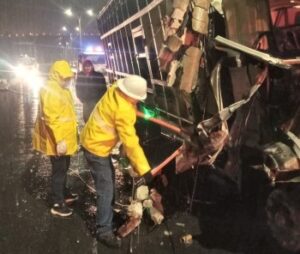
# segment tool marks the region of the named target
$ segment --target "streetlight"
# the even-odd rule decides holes
[[[74,15],[74,13],[73,13],[71,8],[69,8],[64,11],[64,14],[70,17],[75,16],[77,18],[78,26],[74,29],[79,32],[79,36],[80,40],[79,45],[80,43],[80,51],[82,48],[82,30],[81,19],[81,15]],[[94,13],[92,9],[88,9],[87,8],[86,13],[88,16],[93,17],[94,15]]]
[[[73,16],[73,13],[71,9],[69,8],[70,9],[66,9],[64,13],[68,16]]]
[[[91,17],[93,17],[95,15],[92,9],[88,9],[87,11],[86,9],[86,14]]]
[[[79,31],[80,43],[79,41],[80,47],[80,51],[82,47],[82,36],[81,21],[81,16],[76,16],[78,24],[78,30],[76,27],[76,31]],[[74,13],[73,13],[71,8],[69,8],[65,10],[64,13],[66,15],[70,17],[74,16]]]

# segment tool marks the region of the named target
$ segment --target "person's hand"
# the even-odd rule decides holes
[[[57,155],[59,156],[64,155],[66,154],[67,150],[67,145],[65,141],[66,140],[61,140],[63,141],[58,142],[56,146]]]
[[[151,170],[149,171],[145,174],[143,176],[134,178],[134,184],[138,187],[142,185],[148,185],[152,182],[154,178],[151,173]]]

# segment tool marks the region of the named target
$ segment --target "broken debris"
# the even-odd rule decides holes
[[[136,228],[140,225],[141,221],[141,218],[138,218],[130,217],[128,221],[118,229],[118,235],[121,237],[125,237],[129,234]]]
[[[135,195],[135,199],[139,201],[141,201],[145,200],[149,198],[149,190],[148,186],[144,185],[140,186],[139,186],[136,191]]]
[[[193,238],[191,234],[185,234],[187,235],[183,235],[180,240],[180,241],[186,245],[191,245],[193,242]]]
[[[143,207],[141,202],[136,201],[132,201],[132,203],[128,206],[127,210],[127,214],[129,217],[136,218],[142,218],[143,212]]]
[[[153,207],[149,208],[149,210],[150,216],[152,220],[154,223],[159,225],[160,224],[161,224],[164,218],[163,214],[157,209],[154,207]]]

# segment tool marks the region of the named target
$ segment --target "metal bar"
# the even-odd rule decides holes
[[[121,71],[121,65],[122,59],[118,59],[120,58],[120,56],[118,52],[119,49],[117,43],[117,34],[111,34],[111,36],[110,36],[112,40],[113,50],[114,60],[116,68],[116,71]],[[113,27],[117,26],[118,24],[116,19],[115,18],[115,13],[111,13],[111,19]],[[116,3],[114,0],[112,7],[115,9],[117,8]]]
[[[292,66],[282,59],[278,58],[276,58],[266,53],[264,53],[241,44],[225,38],[220,36],[216,36],[215,39],[216,42],[222,45],[230,48],[244,53],[264,62],[266,62],[272,65],[287,69],[292,68],[290,67]]]
[[[285,64],[290,65],[300,65],[300,58],[295,58],[293,59],[284,59],[281,61]]]
[[[103,7],[99,12],[97,16],[97,19],[100,19],[102,16],[110,6],[111,4],[114,0],[111,0],[106,4],[107,5]]]
[[[158,6],[159,15],[160,17],[160,21],[162,29],[163,36],[164,40],[166,37],[166,33],[165,28],[163,22],[163,17],[161,9],[161,6]]]
[[[124,71],[125,69],[123,62],[124,63],[123,55],[121,51],[124,49],[120,47],[119,40],[118,38],[121,38],[122,39],[122,34],[120,32],[122,31],[118,31],[119,33],[119,34],[117,33],[115,34],[116,36],[117,49],[119,57],[120,63],[120,67],[119,71]],[[115,17],[116,24],[120,23],[119,22],[119,18],[118,15],[114,15]],[[120,34],[121,36],[119,36]]]
[[[123,34],[121,29],[119,32],[120,36],[120,40],[122,45],[123,53],[124,60],[126,69],[127,74],[128,73],[130,73],[127,59],[126,54],[126,49],[123,39]]]
[[[157,176],[168,163],[174,159],[179,155],[181,154],[181,147],[179,148],[168,157],[161,163],[150,171],[152,176]]]
[[[119,71],[115,71],[111,69],[106,68],[106,72],[114,74],[125,77],[130,75],[132,74],[120,72]],[[153,93],[153,89],[149,88],[147,88],[147,93]]]
[[[130,73],[129,68],[129,66],[127,56],[127,50],[125,41],[124,41],[127,36],[126,30],[126,27],[125,27],[119,31],[121,37],[120,38],[123,49],[123,55],[125,63],[126,69],[127,72]],[[125,7],[124,9],[124,5],[126,5],[126,3],[124,0],[121,4],[121,15],[122,15],[121,19],[124,20],[125,20],[125,15],[124,13],[126,9]],[[125,35],[126,33],[126,36],[123,35]]]
[[[128,31],[126,30],[131,29],[131,25],[130,27],[124,27],[125,30],[128,49],[128,54],[130,58],[130,62],[132,67],[132,73],[135,73],[135,67],[134,67],[132,54],[131,47],[129,39],[128,32]],[[129,16],[129,12],[128,10],[127,3],[125,3],[126,8],[126,12],[127,16]]]
[[[173,114],[163,110],[159,108],[156,108],[157,110],[167,115],[177,119],[181,121],[185,122],[192,125],[194,124],[193,122],[181,117],[177,116]]]
[[[79,52],[82,52],[82,27],[81,16],[79,16],[78,19],[79,35],[80,37],[80,45],[79,43],[80,47],[79,45],[80,49]]]
[[[158,48],[156,40],[154,31],[153,24],[151,16],[151,15],[150,11],[148,14],[150,23],[150,27],[152,36],[153,39],[152,39],[155,51],[156,56],[156,60],[158,65],[159,66],[158,54],[159,56]],[[162,74],[160,68],[159,69],[160,80],[161,78],[162,80]]]
[[[146,40],[144,27],[148,26],[149,23],[151,28],[152,25],[150,20],[149,11],[148,13],[148,22],[145,22],[144,24],[144,20],[147,16],[146,14],[145,16],[140,18],[140,20],[142,31],[143,35],[142,33],[144,44],[144,53],[138,55],[138,58],[140,58],[144,57],[146,60],[147,66],[147,70],[150,80],[153,79],[153,73],[150,61],[150,58],[148,46]],[[151,88],[154,89],[152,82],[150,82]],[[147,5],[149,5],[148,1],[147,0]],[[139,4],[138,6],[139,10],[140,10]],[[138,2],[138,0],[137,0],[137,4]]]
[[[163,99],[166,111],[160,110],[165,113],[168,112],[169,107],[168,106],[166,95],[166,89],[165,89],[167,85],[167,82],[163,80],[151,79],[151,83],[153,84],[157,84],[161,86],[162,86],[163,94]],[[153,87],[155,87],[154,85]],[[155,92],[155,89],[154,90]]]
[[[102,39],[119,30],[129,24],[138,19],[147,13],[158,5],[165,0],[153,0],[151,3],[131,17],[115,27],[103,35],[101,36],[101,40]]]
[[[202,121],[197,125],[198,133],[200,132],[205,134],[208,130],[209,131],[221,123],[228,120],[233,114],[236,111],[242,106],[249,102],[250,100],[256,92],[261,86],[267,77],[268,72],[268,68],[266,66],[265,68],[259,75],[255,84],[251,88],[248,97],[239,101],[236,102],[228,106],[217,113],[210,118]]]
[[[167,82],[162,80],[152,79],[151,82],[155,84],[157,84],[163,86],[167,86]]]
[[[110,36],[109,41],[110,46],[109,47],[109,57],[112,63],[113,71],[113,76],[114,80],[116,78],[115,76],[115,72],[117,69],[116,58],[114,52],[114,44],[112,36]]]
[[[167,122],[163,120],[152,117],[147,117],[144,113],[137,111],[137,116],[141,118],[143,118],[150,121],[155,123],[168,129],[173,131],[174,132],[178,134],[181,134],[182,132],[182,130],[178,127]]]

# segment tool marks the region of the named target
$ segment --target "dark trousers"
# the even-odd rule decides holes
[[[89,102],[87,102],[83,103],[83,117],[85,124],[88,121],[89,117],[95,106],[97,102],[91,101]]]
[[[96,218],[97,230],[97,234],[104,235],[112,232],[113,207],[114,195],[115,170],[114,171],[110,156],[106,157],[101,157],[93,154],[85,150],[85,156],[88,162],[91,167],[91,173],[93,177],[95,183],[97,198],[97,211]]]
[[[66,188],[67,172],[69,168],[70,162],[70,157],[71,156],[68,155],[64,156],[50,156],[50,160],[52,165],[52,181],[51,185],[52,189],[52,199],[53,203],[57,203],[62,204],[64,201],[64,197],[66,193]]]

